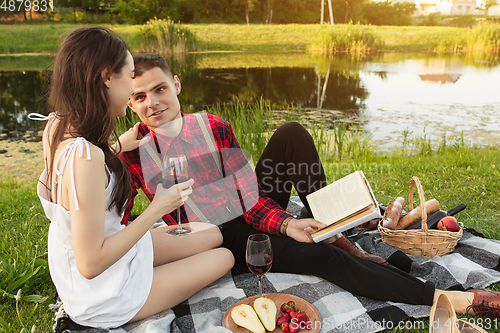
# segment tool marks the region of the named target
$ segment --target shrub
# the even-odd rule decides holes
[[[476,25],[471,29],[467,35],[466,49],[469,51],[500,52],[500,24],[496,23],[487,22],[483,22]]]
[[[318,38],[309,46],[308,50],[314,52],[333,53],[337,52],[360,53],[368,52],[374,50],[382,45],[381,41],[372,31],[371,27],[358,24],[355,25],[351,23],[350,24],[344,25],[324,26],[322,27]]]
[[[194,34],[187,28],[175,23],[169,19],[160,20],[155,18],[154,20],[150,20],[144,25],[140,27],[137,33],[137,38],[140,42],[140,52],[180,53],[183,53],[196,50],[196,40]]]

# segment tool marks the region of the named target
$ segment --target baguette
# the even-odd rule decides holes
[[[407,214],[407,215],[400,219],[395,228],[395,230],[400,230],[405,229],[412,224],[417,221],[421,219],[421,209],[419,205]],[[428,215],[440,210],[439,202],[435,198],[425,202],[425,208]]]
[[[382,219],[382,223],[383,227],[390,229],[394,229],[396,226],[399,220],[405,203],[405,199],[401,197],[399,197],[394,200],[390,201]]]

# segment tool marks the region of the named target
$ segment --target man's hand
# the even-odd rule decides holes
[[[311,234],[320,228],[327,226],[320,222],[310,218],[305,219],[292,219],[288,224],[286,231],[286,235],[300,242],[313,242]]]

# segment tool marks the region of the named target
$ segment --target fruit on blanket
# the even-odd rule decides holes
[[[446,216],[438,222],[437,226],[438,230],[446,231],[455,232],[459,231],[460,227],[457,221],[454,217],[450,216]]]
[[[277,309],[274,301],[266,297],[260,297],[255,300],[253,305],[256,312],[263,324],[265,328],[269,331],[273,331],[276,327],[276,319]]]
[[[256,313],[252,307],[246,304],[241,304],[234,307],[231,312],[231,316],[233,320],[236,324],[245,328],[249,330],[254,333],[265,333],[265,330],[260,321]]]

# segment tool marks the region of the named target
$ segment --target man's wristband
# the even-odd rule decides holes
[[[288,225],[288,223],[294,218],[292,217],[287,217],[282,223],[280,227],[280,233],[284,236],[288,235],[286,233],[286,232]]]

